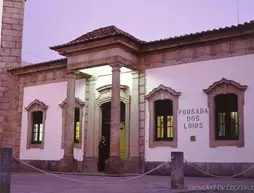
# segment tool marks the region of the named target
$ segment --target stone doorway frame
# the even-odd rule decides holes
[[[108,102],[111,102],[111,97],[112,85],[105,85],[96,89],[99,94],[95,102],[95,114],[94,118],[95,122],[94,131],[94,142],[93,146],[94,148],[93,152],[94,152],[93,156],[97,161],[98,157],[98,147],[97,149],[101,136],[101,132],[102,130],[101,126],[102,116],[101,105]],[[124,103],[125,105],[125,127],[126,131],[125,140],[125,160],[128,160],[129,156],[129,149],[130,129],[130,101],[129,87],[125,85],[121,85],[120,88],[120,101]]]

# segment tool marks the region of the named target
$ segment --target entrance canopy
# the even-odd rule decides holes
[[[136,69],[139,62],[138,55],[140,51],[140,47],[144,42],[125,32],[119,29],[114,26],[109,26],[107,27],[101,28],[85,34],[65,44],[52,47],[50,49],[57,51],[61,55],[66,56],[68,59],[67,66],[68,64],[68,70],[77,70],[85,68],[106,65],[111,65],[117,63],[132,69]]]

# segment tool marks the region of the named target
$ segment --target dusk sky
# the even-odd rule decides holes
[[[237,0],[124,0],[94,0],[90,1],[86,0],[27,0],[25,4],[25,13],[22,60],[33,63],[60,58],[57,52],[50,50],[49,46],[65,43],[81,35],[93,30],[110,25],[114,25],[119,28],[142,40],[153,40],[203,31],[237,24]],[[239,22],[242,23],[254,20],[254,0],[239,0]]]

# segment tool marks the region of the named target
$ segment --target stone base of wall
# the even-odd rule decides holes
[[[139,158],[129,158],[129,160],[125,160],[124,163],[124,173],[135,174],[141,173],[140,172],[140,163]]]
[[[194,163],[185,163],[185,169],[184,167],[186,177],[208,177],[210,176],[199,171],[192,166],[193,165],[201,170],[213,175],[220,176],[232,176],[241,173],[250,167],[253,163],[205,163],[198,162]],[[170,176],[171,172],[171,163],[168,163],[149,174],[152,175],[161,175]],[[145,162],[145,172],[147,172],[157,167],[164,162]],[[254,178],[254,167],[242,175],[238,176],[240,177],[249,178]]]
[[[58,172],[59,172],[60,162],[60,160],[56,161],[50,160],[21,160],[24,162],[32,166],[45,171]],[[86,158],[85,161],[78,161],[77,171],[79,172],[94,173],[98,172],[97,169],[97,160],[93,159]],[[133,174],[139,173],[140,170],[139,165],[139,159],[133,158],[131,158],[131,159],[123,161],[123,166],[122,170],[124,173]],[[27,172],[39,172],[34,169],[23,164],[15,161],[13,161],[13,171],[18,172],[16,171]]]
[[[83,172],[92,173],[98,172],[97,167],[97,160],[96,160],[93,158],[84,158],[83,167]]]
[[[123,161],[123,164],[121,170],[122,171],[125,173],[130,174],[136,174],[140,173],[139,160],[138,158],[131,158],[128,160]],[[83,171],[85,172],[92,173],[96,173],[97,171],[97,160],[93,159],[86,158],[84,162],[84,164]]]
[[[14,159],[12,159],[12,164],[11,168],[12,166],[12,171],[17,172],[19,171],[20,166],[20,162],[19,162]]]
[[[60,161],[46,160],[21,160],[24,162],[32,166],[45,171],[58,172],[59,172]],[[28,172],[40,172],[32,168],[21,163],[18,163],[19,167],[17,168],[13,168],[13,171]],[[78,161],[77,171],[80,172],[82,172],[83,168],[83,161]]]
[[[253,163],[185,163],[185,177],[209,177],[208,175],[201,172],[191,166],[191,164],[203,171],[214,175],[221,176],[231,176],[236,175],[244,171],[250,167]],[[45,171],[58,172],[59,170],[60,161],[38,160],[21,160],[35,167]],[[77,172],[97,173],[97,160],[91,160],[87,159],[84,161],[78,161],[78,165]],[[140,173],[140,164],[138,159],[131,159],[124,161],[123,172],[127,174],[136,174]],[[150,173],[150,175],[157,175],[170,176],[171,172],[171,165],[172,164],[168,163],[156,170]],[[30,172],[38,172],[38,171],[21,163],[14,162],[13,165],[13,171]],[[145,162],[145,173],[155,168],[164,162]],[[250,178],[254,178],[254,167],[242,175],[238,177]]]

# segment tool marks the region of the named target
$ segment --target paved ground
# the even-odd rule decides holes
[[[193,192],[197,192],[201,193],[207,192],[211,193],[220,192],[236,192],[234,193],[250,192],[254,193],[254,179],[226,179],[204,178],[185,178],[185,183],[186,189],[179,191],[173,191],[169,189],[170,185],[170,177],[164,176],[146,176],[132,180],[125,181],[118,183],[113,183],[118,180],[122,180],[127,179],[133,177],[117,177],[95,176],[61,175],[61,177],[70,178],[74,181],[69,181],[57,178],[53,176],[49,176],[45,174],[27,173],[12,173],[12,182],[11,193],[160,193],[183,192],[187,192],[188,188],[189,190],[202,189],[199,191],[190,191]],[[88,181],[93,183],[85,183],[73,182],[76,180],[79,181]],[[252,189],[249,191],[242,191],[241,188]],[[208,190],[210,191],[203,191]]]

